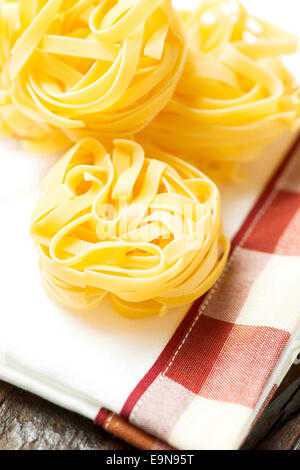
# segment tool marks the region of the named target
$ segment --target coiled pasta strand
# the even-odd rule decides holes
[[[0,120],[3,133],[16,135],[22,139],[27,147],[41,151],[46,148],[51,151],[69,145],[71,141],[76,141],[85,136],[128,136],[144,128],[164,107],[170,99],[180,78],[186,57],[185,37],[181,22],[168,0],[80,0],[76,2],[68,0],[2,0],[0,4]]]
[[[147,139],[167,151],[182,157],[195,164],[215,179],[233,178],[237,172],[237,165],[252,161],[258,158],[267,144],[279,138],[282,133],[299,129],[300,96],[299,87],[281,62],[280,55],[297,52],[297,37],[249,14],[241,2],[224,0],[203,0],[196,11],[181,13],[188,36],[189,53],[185,69],[175,94],[166,107],[139,137],[141,143]]]
[[[164,314],[169,307],[189,304],[210,289],[219,277],[226,263],[230,245],[222,234],[219,193],[215,184],[196,168],[177,158],[164,153],[159,154],[159,159],[150,158],[139,144],[126,140],[115,140],[108,152],[96,139],[82,139],[53,167],[46,179],[38,202],[32,217],[31,233],[39,252],[42,279],[47,291],[59,301],[72,308],[84,310],[98,306],[105,296],[109,295],[119,313],[125,317],[136,318]]]

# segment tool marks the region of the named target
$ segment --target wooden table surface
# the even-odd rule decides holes
[[[132,449],[129,445],[115,438],[96,426],[90,421],[74,413],[69,412],[29,393],[23,391],[15,387],[0,381],[0,450],[125,450]],[[293,366],[274,398],[256,425],[243,448],[247,450],[257,449],[262,450],[300,450],[300,364]]]

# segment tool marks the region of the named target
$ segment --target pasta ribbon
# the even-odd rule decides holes
[[[300,95],[299,87],[281,62],[280,55],[297,52],[297,37],[249,14],[241,2],[228,0],[203,0],[197,10],[190,12],[182,12],[182,16],[188,36],[189,53],[184,72],[173,97],[166,107],[142,134],[138,139],[144,143],[146,139],[169,152],[182,157],[197,165],[214,179],[221,179],[233,178],[237,175],[238,165],[252,161],[258,158],[267,144],[278,139],[284,132],[299,129]]]
[[[219,192],[214,183],[195,167],[173,156],[160,152],[157,159],[149,158],[139,144],[128,140],[115,140],[108,151],[96,139],[86,138],[78,142],[53,168],[45,180],[40,198],[32,216],[31,233],[38,249],[42,279],[46,290],[60,302],[74,309],[88,309],[98,306],[105,296],[109,295],[117,311],[123,316],[130,318],[141,318],[153,315],[163,315],[170,307],[188,304],[207,292],[215,283],[221,274],[226,263],[230,245],[222,234]]]
[[[182,23],[168,0],[58,0],[0,0],[0,119],[2,132],[19,136],[27,147],[42,151],[47,148],[51,151],[88,136],[129,136],[144,128],[164,107],[170,99],[181,76],[186,56],[186,43]]]

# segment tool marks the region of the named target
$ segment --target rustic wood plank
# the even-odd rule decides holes
[[[0,450],[9,450],[13,449],[26,450],[126,450],[131,448],[127,444],[115,438],[96,426],[89,420],[54,405],[42,399],[0,381]],[[300,449],[300,365],[293,367],[281,386],[274,399],[256,425],[246,443],[244,449]]]
[[[0,381],[0,450],[111,450],[123,450],[128,448],[127,444],[120,441],[94,425],[91,421],[54,405],[40,398],[4,383]]]
[[[268,436],[257,447],[258,450],[300,450],[300,413],[294,417],[287,422],[282,428]]]
[[[290,449],[294,448],[300,435],[300,365],[294,365],[275,395],[272,401],[254,427],[243,448],[246,450],[253,449],[267,450]]]

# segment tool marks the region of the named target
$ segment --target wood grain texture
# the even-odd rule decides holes
[[[130,450],[130,446],[93,425],[91,421],[54,405],[42,399],[0,381],[0,450]],[[293,367],[284,381],[273,400],[256,425],[244,446],[243,449],[276,450],[284,450],[291,449],[300,450],[300,365]]]
[[[0,450],[111,450],[124,450],[128,448],[127,444],[123,443],[96,426],[89,420],[54,405],[40,398],[4,383],[0,381]]]
[[[300,436],[300,364],[293,366],[281,385],[274,397],[272,401],[266,409],[263,414],[254,427],[243,448],[246,450],[254,449],[261,450],[300,450],[298,443]]]

